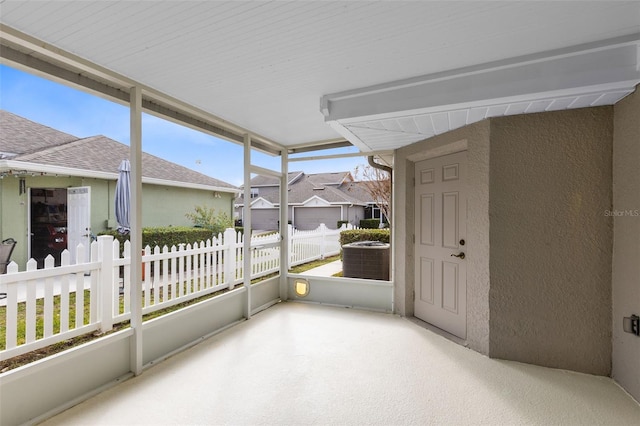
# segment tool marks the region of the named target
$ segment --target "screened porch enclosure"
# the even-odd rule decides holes
[[[11,425],[44,421],[104,391],[105,405],[96,398],[50,422],[148,421],[243,423],[527,423],[638,423],[640,407],[639,339],[622,328],[623,319],[638,313],[638,216],[612,217],[603,212],[638,210],[640,92],[640,4],[636,2],[158,2],[101,2],[1,2],[0,57],[3,63],[117,102],[129,108],[132,196],[129,284],[142,277],[141,148],[144,112],[243,146],[245,200],[249,200],[252,173],[280,179],[280,206],[287,206],[286,176],[299,155],[332,159],[323,149],[351,147],[393,165],[393,214],[390,282],[290,274],[287,209],[279,210],[279,239],[256,248],[247,237],[241,243],[244,254],[264,249],[280,256],[276,274],[252,285],[252,273],[244,273],[221,294],[152,320],[143,321],[144,293],[128,285],[130,327],[0,375],[0,423]],[[431,276],[429,255],[420,256],[413,244],[443,230],[423,233],[418,206],[429,212],[429,194],[416,195],[415,183],[430,185],[429,160],[464,151],[468,153],[469,234],[453,240],[465,248],[440,254],[452,277],[458,277],[455,263],[465,261],[467,288],[450,294],[470,296],[466,304],[446,307],[466,315],[467,340],[453,338],[414,319],[416,301]],[[491,359],[491,357],[575,365],[588,358],[599,377]],[[280,159],[280,167],[264,168],[254,160],[257,151]],[[596,223],[602,238],[591,238],[593,227],[578,224]],[[235,270],[251,271],[250,255]],[[245,227],[252,229],[250,209],[242,215]],[[589,311],[590,328],[575,319]],[[586,255],[566,250],[567,238]],[[26,281],[48,277],[29,270]],[[0,158],[0,167],[17,168],[10,160]],[[105,297],[96,303],[96,310],[108,309]],[[184,378],[194,387],[181,394]],[[522,220],[535,225],[523,233]],[[538,203],[532,193],[550,196]],[[81,267],[70,270],[80,282]]]

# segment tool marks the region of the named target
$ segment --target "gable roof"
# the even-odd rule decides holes
[[[317,185],[319,186],[328,185],[339,185],[345,182],[354,180],[353,179],[350,172],[334,172],[330,173],[324,173],[312,174],[308,175],[309,179]]]
[[[363,182],[353,182],[351,172],[341,172],[310,174],[300,172],[291,172],[289,178],[292,173],[296,175],[296,179],[289,184],[288,199],[289,204],[297,205],[303,204],[315,196],[331,204],[346,204],[365,205],[374,203]],[[275,185],[258,186],[258,197],[262,198],[275,205],[280,204],[280,194],[279,187]],[[252,181],[252,188],[255,187],[254,182],[265,183],[265,176],[256,176]],[[236,205],[243,205],[243,199],[240,195],[235,201]]]
[[[17,155],[30,153],[73,141],[78,139],[77,137],[38,123],[32,121],[4,110],[0,110],[0,159],[5,159],[14,157]]]
[[[105,179],[110,174],[116,179],[119,165],[123,159],[129,158],[129,147],[121,143],[101,135],[81,139],[5,111],[0,111],[0,141],[2,141],[2,151],[13,152],[9,155],[5,155],[5,160],[42,166],[42,171],[46,171],[48,167],[60,167],[78,171],[81,176],[103,171]],[[171,182],[209,187],[208,189],[230,192],[237,192],[237,188],[229,183],[219,180],[147,153],[142,153],[142,178],[158,180],[150,183],[164,183]]]
[[[348,194],[353,198],[363,200],[367,200],[367,203],[376,203],[372,200],[372,196],[367,188],[367,183],[363,181],[353,181],[351,182],[347,182],[340,186],[340,190]]]

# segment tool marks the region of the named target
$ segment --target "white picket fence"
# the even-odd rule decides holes
[[[52,257],[46,258],[44,269],[38,269],[35,259],[28,260],[25,271],[19,271],[16,262],[9,263],[6,275],[0,275],[0,292],[6,293],[6,298],[0,300],[0,308],[5,307],[5,336],[4,349],[0,350],[0,361],[90,332],[111,330],[114,324],[130,319],[130,280],[131,250],[129,241],[125,243],[123,253],[119,253],[119,243],[111,237],[103,236],[91,244],[90,259],[84,259],[81,246],[77,251],[79,257],[72,262],[68,250],[62,253],[60,266],[54,266]],[[244,235],[229,229],[210,240],[176,247],[145,247],[142,258],[142,276],[140,282],[144,315],[158,310],[219,291],[232,288],[243,281]],[[314,231],[300,231],[289,228],[289,266],[294,266],[327,256],[338,254],[340,250],[339,233],[348,228],[343,226],[340,230],[330,230],[322,225]],[[280,268],[280,235],[275,233],[251,238],[251,266],[250,277],[254,279],[278,272]],[[89,316],[85,319],[85,297],[89,298]],[[75,304],[75,316],[71,315],[71,303]],[[40,320],[43,327],[36,327]]]

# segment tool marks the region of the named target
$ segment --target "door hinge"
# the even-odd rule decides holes
[[[412,179],[412,183],[413,187],[415,187],[416,181],[415,177],[413,178]]]
[[[412,291],[413,301],[417,300],[416,299],[416,295],[415,290]]]
[[[412,234],[412,243],[415,244],[415,234]]]

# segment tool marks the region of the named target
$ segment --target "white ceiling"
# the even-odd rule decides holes
[[[615,74],[624,66],[634,68],[629,54],[620,61],[628,61],[606,75],[602,81],[626,81],[626,87],[610,85],[599,92],[577,93],[562,90],[526,93],[498,98],[485,94],[460,102],[443,97],[437,104],[429,104],[428,90],[411,104],[392,111],[381,107],[382,114],[358,113],[332,120],[328,105],[321,113],[321,97],[351,91],[359,96],[358,89],[381,84],[396,88],[395,81],[444,73],[457,76],[457,69],[633,34],[640,34],[640,2],[405,2],[401,1],[333,2],[264,2],[154,1],[19,2],[3,1],[0,5],[0,21],[7,26],[104,67],[289,147],[345,136],[363,150],[394,148],[456,127],[504,110],[502,114],[540,111],[549,109],[613,103],[628,93],[634,78]],[[635,52],[636,72],[639,53]],[[482,68],[492,73],[495,67]]]

